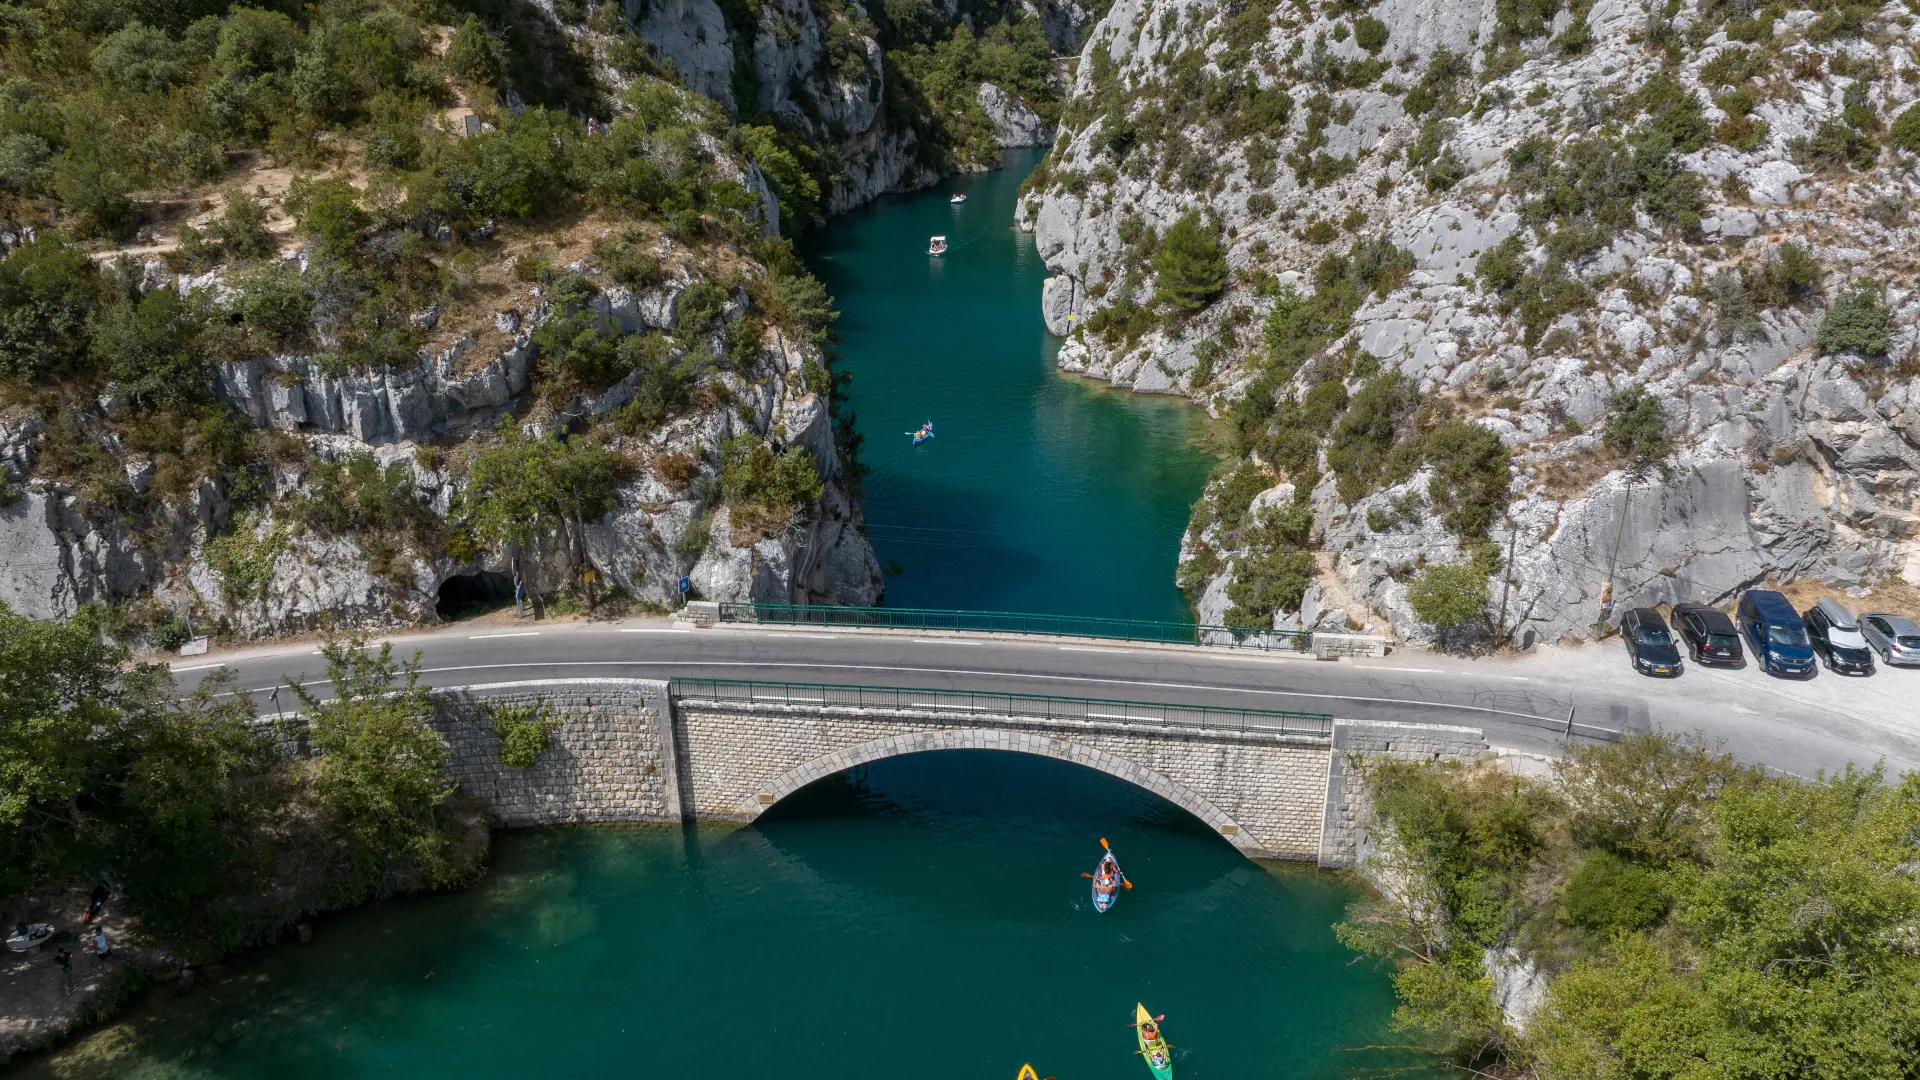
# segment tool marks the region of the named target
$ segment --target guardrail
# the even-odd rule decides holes
[[[770,604],[726,602],[719,604],[719,622],[833,627],[965,631],[1076,637],[1182,644],[1213,645],[1273,651],[1308,651],[1313,634],[1306,632],[1131,619],[933,609]]]
[[[989,692],[690,678],[671,681],[671,695],[682,700],[937,712],[967,715],[991,715],[1063,721],[1101,722],[1195,730],[1251,732],[1330,738],[1334,724],[1331,714],[1156,703]]]

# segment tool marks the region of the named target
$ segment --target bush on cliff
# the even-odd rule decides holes
[[[1177,313],[1189,314],[1202,310],[1224,291],[1227,280],[1227,268],[1224,252],[1217,238],[1201,222],[1196,214],[1189,212],[1168,228],[1153,259],[1157,278],[1155,301]]]

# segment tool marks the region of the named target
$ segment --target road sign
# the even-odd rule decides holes
[[[686,577],[681,577],[678,582],[678,591],[683,594],[690,592],[691,586],[690,578]]]

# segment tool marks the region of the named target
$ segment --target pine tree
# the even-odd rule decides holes
[[[1155,301],[1184,313],[1198,312],[1213,301],[1226,287],[1227,267],[1221,245],[1201,223],[1195,213],[1189,212],[1168,229],[1155,256],[1154,264],[1158,277]]]

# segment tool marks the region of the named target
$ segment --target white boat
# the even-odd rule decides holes
[[[966,195],[956,193],[951,196],[950,203],[955,204],[965,203],[967,197]]]
[[[21,923],[17,925],[14,931],[7,936],[6,943],[9,950],[16,952],[25,952],[36,948],[53,938],[55,931],[52,926],[44,923],[32,924]]]
[[[928,251],[930,255],[939,255],[944,254],[947,250],[947,240],[945,236],[941,235],[931,236]]]

